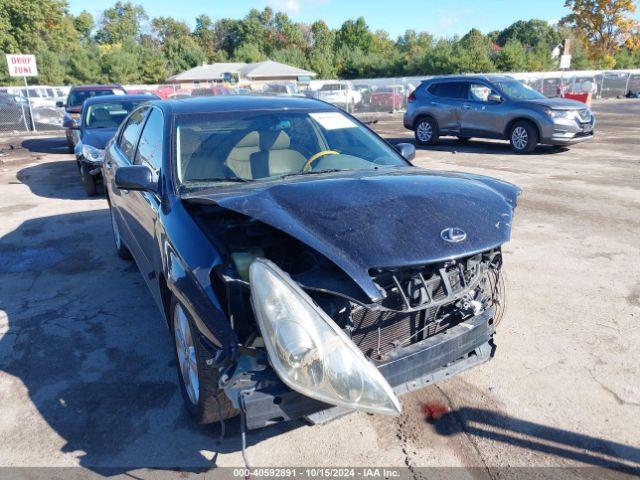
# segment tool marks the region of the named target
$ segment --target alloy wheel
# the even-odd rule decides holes
[[[433,128],[429,122],[424,121],[419,123],[417,127],[416,134],[418,138],[421,142],[429,142],[433,134]]]
[[[517,150],[524,150],[527,146],[529,140],[527,131],[524,127],[518,126],[513,130],[512,135],[512,142],[514,146]]]
[[[196,351],[188,319],[183,309],[180,305],[176,305],[173,322],[174,330],[175,343],[181,375],[183,380],[184,386],[190,400],[194,405],[198,405],[199,395],[199,383]]]

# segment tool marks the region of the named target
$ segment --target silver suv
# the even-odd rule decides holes
[[[478,75],[480,76],[455,76],[435,78],[425,81],[409,96],[407,110],[404,116],[404,126],[415,132],[416,142],[421,145],[434,145],[441,135],[457,136],[462,142],[472,137],[508,139],[515,153],[528,153],[533,151],[538,144],[557,145],[570,145],[590,139],[594,135],[595,118],[590,109],[583,103],[566,99],[550,99],[511,77]]]

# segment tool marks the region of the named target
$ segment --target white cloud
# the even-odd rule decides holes
[[[300,13],[301,9],[307,6],[312,6],[324,4],[328,2],[328,0],[267,0],[266,3],[276,11],[282,11],[288,14],[292,15],[296,15]]]

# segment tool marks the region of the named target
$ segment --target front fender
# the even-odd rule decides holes
[[[211,284],[211,270],[220,263],[220,258],[211,244],[184,209],[180,201],[176,199],[171,203],[167,213],[161,213],[160,218],[165,231],[160,232],[162,270],[165,276],[168,292],[176,298],[188,312],[200,335],[206,339],[205,345],[217,359],[230,359],[235,355],[237,337],[221,305],[224,300],[217,297]]]

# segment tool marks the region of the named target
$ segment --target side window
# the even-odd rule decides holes
[[[467,95],[468,87],[468,82],[442,82],[431,85],[428,90],[432,95],[443,98],[458,99],[466,99]]]
[[[488,103],[488,98],[492,90],[487,86],[483,84],[479,83],[471,83],[469,90],[469,100],[486,103]]]
[[[133,159],[138,138],[149,110],[148,107],[145,107],[135,110],[129,118],[123,130],[118,142],[118,146],[124,155],[131,161]]]
[[[159,170],[161,166],[161,162],[163,149],[163,116],[161,112],[154,108],[151,112],[142,132],[138,146],[134,162],[136,164],[147,164],[155,170]]]

